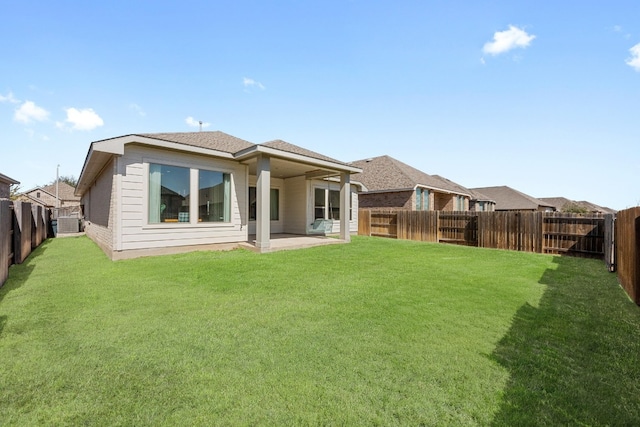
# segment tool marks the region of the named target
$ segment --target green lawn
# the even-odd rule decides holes
[[[12,425],[612,425],[640,425],[640,309],[630,302],[601,261],[361,237],[348,244],[260,255],[245,251],[195,253],[111,262],[88,238],[49,239],[23,265],[11,267],[9,280],[0,291],[0,425]]]

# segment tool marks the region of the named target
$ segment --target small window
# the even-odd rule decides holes
[[[270,191],[270,221],[279,221],[279,189],[272,188]],[[249,221],[255,221],[257,217],[257,192],[256,187],[249,187]]]
[[[314,192],[314,219],[325,219],[326,194],[324,189],[316,188]]]
[[[40,198],[41,197],[41,193],[39,192],[37,192],[36,195],[37,198]]]
[[[314,219],[325,219],[340,220],[340,191],[336,190],[328,190],[320,188],[315,188],[314,193]]]
[[[329,219],[338,220],[340,219],[340,191],[330,190],[329,193]]]

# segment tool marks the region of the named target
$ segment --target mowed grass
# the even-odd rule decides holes
[[[640,425],[640,310],[625,295],[601,261],[443,245],[358,237],[352,243],[259,255],[244,251],[204,252],[112,262],[87,237],[48,240],[23,265],[10,267],[10,278],[0,291],[0,425],[571,425]]]

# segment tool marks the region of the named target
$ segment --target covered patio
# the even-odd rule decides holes
[[[343,244],[349,242],[338,237],[305,235],[282,233],[270,235],[270,245],[269,249],[261,248],[256,245],[256,235],[250,235],[248,241],[239,244],[240,247],[256,252],[272,252],[286,250],[292,250],[335,244]]]
[[[280,140],[250,147],[235,154],[236,159],[248,166],[249,178],[250,182],[255,180],[255,221],[249,232],[248,244],[253,251],[262,252],[336,243],[348,243],[350,239],[352,215],[351,208],[353,204],[350,177],[351,173],[358,173],[360,169]],[[280,180],[283,186],[282,192],[286,196],[284,210],[288,215],[281,228],[272,231],[273,224],[271,199],[274,180]],[[316,213],[316,188],[327,189],[326,197],[328,201],[330,187],[335,195],[339,194],[339,200],[334,205],[336,212],[329,212],[330,206],[324,205]],[[325,234],[317,235],[318,223],[322,229],[326,224],[336,224],[336,230],[328,226]],[[326,234],[339,234],[339,239],[327,238]],[[338,220],[328,219],[334,215]]]

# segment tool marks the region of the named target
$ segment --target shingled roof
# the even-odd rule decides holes
[[[341,164],[345,164],[345,163],[327,156],[318,153],[281,140],[273,140],[259,145],[271,148],[290,153],[302,155],[313,158],[317,159]]]
[[[495,210],[537,210],[541,207],[546,208],[555,208],[552,204],[533,197],[507,186],[498,186],[492,187],[473,188],[472,191],[477,191],[494,200],[496,203]]]
[[[58,196],[60,200],[77,201],[81,199],[74,195],[75,188],[65,182],[61,181],[58,184]],[[56,184],[55,183],[42,187],[42,189],[52,195],[56,195]]]
[[[363,173],[357,173],[352,175],[352,180],[360,182],[365,186],[368,191],[393,191],[414,189],[418,186],[463,195],[470,195],[469,190],[443,177],[430,175],[387,155],[361,160],[352,162],[351,165],[362,169]]]
[[[259,144],[255,144],[220,131],[203,131],[201,132],[155,133],[133,134],[139,136],[187,145],[215,150],[234,154],[251,147],[258,146],[262,146],[293,154],[297,154],[317,159],[345,165],[347,164],[332,158],[287,142],[282,140],[275,140]]]
[[[252,143],[219,131],[205,131],[201,132],[188,132],[166,133],[151,133],[133,134],[139,136],[171,142],[230,153],[232,154],[255,145]]]
[[[552,197],[550,198],[538,198],[541,200],[553,205],[559,211],[564,211],[569,210],[573,208],[580,208],[585,210],[591,213],[596,213],[611,214],[616,213],[616,211],[606,207],[603,207],[587,201],[576,201],[568,199],[564,197]]]

